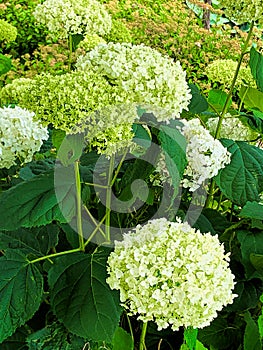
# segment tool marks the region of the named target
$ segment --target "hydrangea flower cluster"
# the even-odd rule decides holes
[[[226,17],[232,20],[238,24],[241,24],[247,22],[251,22],[252,20],[257,21],[261,26],[263,23],[263,14],[262,10],[263,4],[262,0],[241,0],[237,2],[238,1],[232,0],[226,0],[222,1],[220,0],[221,8],[224,9],[224,10]]]
[[[222,122],[222,124],[220,132],[220,137],[230,139],[237,141],[250,141],[256,140],[259,135],[259,134],[251,129],[247,126],[243,124],[241,120],[237,117],[232,116],[230,113],[227,113],[224,118]],[[208,129],[213,136],[215,135],[216,130],[218,122],[218,118],[209,118],[206,124],[207,124]]]
[[[205,73],[212,82],[218,82],[224,86],[229,89],[231,85],[238,63],[230,59],[219,59],[215,60],[206,67]],[[250,68],[243,65],[240,68],[238,76],[236,82],[236,87],[240,89],[242,85],[246,85],[256,87],[256,84],[251,73]]]
[[[92,50],[93,49],[99,44],[105,44],[106,42],[104,39],[96,34],[87,34],[81,42],[79,43],[78,48],[82,48],[83,49],[87,52]]]
[[[43,127],[39,121],[33,121],[34,113],[16,106],[15,108],[5,107],[0,109],[0,168],[9,168],[16,164],[17,157],[21,162],[30,162],[32,159],[35,152],[39,150],[43,142],[42,141],[48,139],[48,133],[47,128]]]
[[[149,221],[145,226],[138,225],[135,230],[125,234],[122,241],[116,241],[114,250],[108,258],[108,275],[107,282],[111,289],[120,290],[120,298],[123,306],[128,310],[130,315],[135,315],[139,314],[138,318],[144,322],[153,321],[158,325],[158,330],[164,329],[171,325],[173,330],[177,330],[182,326],[187,327],[202,328],[210,324],[224,306],[232,302],[236,296],[232,291],[234,287],[234,277],[229,267],[229,253],[225,254],[223,245],[219,241],[217,236],[213,236],[209,233],[203,234],[193,228],[187,223],[182,223],[178,218],[176,222],[169,222],[164,218]]]
[[[15,41],[17,36],[17,29],[12,25],[4,20],[0,19],[0,41],[4,41],[9,42]]]
[[[184,120],[181,130],[187,141],[186,155],[188,163],[184,173],[184,177],[182,181],[183,187],[187,188],[191,191],[194,191],[202,185],[204,181],[217,175],[218,171],[231,161],[231,155],[223,145],[217,140],[212,137],[208,130],[205,129],[200,123],[199,119],[196,118],[188,121]]]
[[[136,103],[150,111],[149,108],[157,106],[163,108],[164,111],[156,116],[159,121],[167,121],[167,110],[169,113],[169,120],[180,116],[181,112],[188,107],[191,97],[190,91],[186,81],[186,74],[183,70],[179,62],[175,62],[152,48],[142,45],[134,45],[127,43],[110,43],[96,46],[94,49],[78,59],[77,64],[78,71],[84,71],[103,74],[113,85],[118,86],[121,91],[129,92],[127,100],[118,101],[121,103]]]
[[[68,38],[69,35],[80,34],[88,34],[95,33],[99,35],[105,35],[111,30],[111,17],[102,4],[95,0],[47,0],[37,6],[33,14],[38,22],[47,26],[50,32],[60,39]]]

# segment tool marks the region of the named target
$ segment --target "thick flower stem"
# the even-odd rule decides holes
[[[76,249],[74,249],[66,251],[56,253],[47,255],[30,261],[30,264],[32,264],[45,260],[49,260],[56,257],[68,254],[71,254],[76,252],[80,252],[80,249],[78,248]]]
[[[244,56],[247,52],[247,49],[253,32],[254,22],[253,20],[250,25],[250,29],[240,55],[235,73],[232,81],[231,86],[221,113],[219,116],[219,118],[215,134],[215,139],[219,139],[220,137],[220,133],[223,120],[228,109],[229,105],[236,82],[239,72]],[[212,180],[209,187],[207,200],[206,201],[205,207],[210,209],[213,205],[213,200],[215,189],[216,184],[214,179],[212,179]]]
[[[144,324],[143,322],[142,328],[139,344],[139,350],[145,350],[146,348],[145,342],[145,338],[147,331],[147,322],[145,322]]]
[[[77,199],[76,197],[77,209],[77,228],[79,239],[79,248],[81,251],[85,251],[85,247],[84,240],[82,224],[82,206],[81,189],[81,185],[79,169],[79,161],[75,161],[74,166],[75,177],[76,193]]]
[[[244,56],[247,52],[247,47],[248,49],[249,42],[253,33],[254,21],[252,21],[250,25],[250,29],[245,42],[239,58],[236,70],[231,85],[230,89],[228,93],[227,98],[223,107],[223,109],[219,117],[217,128],[215,133],[215,137],[217,140],[220,136],[220,132],[223,120],[224,117],[228,109],[228,106],[231,99],[238,75]]]
[[[111,200],[112,182],[112,178],[114,167],[115,162],[115,158],[113,154],[110,160],[108,176],[107,184],[106,197],[106,220],[105,225],[106,225],[105,229],[106,233],[106,239],[109,243],[111,240],[110,227],[110,223],[111,205]]]

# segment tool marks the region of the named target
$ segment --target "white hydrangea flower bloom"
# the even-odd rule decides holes
[[[233,116],[229,113],[227,113],[224,117],[221,128],[220,133],[220,137],[223,138],[231,139],[237,141],[252,141],[256,139],[259,135],[257,132],[244,125],[239,118]],[[207,124],[208,129],[213,136],[215,135],[216,130],[218,122],[218,118],[209,118],[206,124]]]
[[[158,110],[156,117],[158,121],[167,121],[174,118],[179,117],[182,111],[186,110],[191,99],[190,90],[186,81],[186,74],[183,70],[179,62],[175,62],[170,58],[149,47],[142,45],[134,45],[126,43],[110,43],[106,44],[100,44],[84,56],[79,57],[76,65],[78,70],[83,70],[103,74],[113,85],[118,86],[120,90],[128,93],[128,98],[124,95],[126,99],[122,101],[122,94],[118,103],[136,103],[149,112]],[[159,112],[163,109],[163,113]]]
[[[112,22],[111,21],[111,17],[102,4],[95,0],[46,0],[41,4],[37,5],[34,14],[37,21],[46,25],[51,33],[62,39],[68,38],[69,35],[80,34],[92,34],[94,33],[102,36],[110,32]]]
[[[31,162],[34,153],[39,150],[43,142],[42,141],[48,139],[48,133],[47,128],[42,126],[39,121],[33,121],[34,113],[16,106],[15,108],[5,107],[0,109],[0,168],[10,168],[11,166],[16,164],[16,159],[18,158],[23,162]]]
[[[218,171],[231,162],[231,155],[223,145],[217,140],[212,137],[208,130],[205,129],[200,123],[199,119],[196,118],[188,121],[184,120],[183,123],[184,125],[181,129],[182,134],[184,135],[187,141],[186,155],[188,163],[184,173],[185,178],[182,181],[183,186],[187,188],[191,191],[194,191],[202,185],[204,181],[217,175]]]
[[[169,222],[164,218],[149,221],[145,226],[138,225],[135,230],[124,235],[123,241],[116,241],[114,250],[108,258],[108,275],[107,282],[111,288],[120,290],[120,298],[123,306],[128,310],[130,315],[135,315],[139,314],[138,318],[144,322],[155,321],[159,330],[166,328],[171,325],[173,330],[177,330],[182,326],[187,327],[202,328],[209,325],[223,307],[231,303],[236,296],[232,291],[234,287],[234,277],[229,267],[229,253],[225,254],[223,245],[219,241],[217,236],[213,236],[209,233],[203,234],[198,230],[193,229],[188,223],[182,223],[178,218],[176,222]]]

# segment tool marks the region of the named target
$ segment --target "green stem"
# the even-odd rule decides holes
[[[76,193],[77,199],[76,197],[77,207],[77,230],[79,237],[79,248],[81,251],[85,251],[85,247],[84,240],[82,224],[82,206],[81,189],[81,185],[79,167],[79,162],[77,159],[74,164],[75,179],[76,189]]]
[[[217,140],[220,136],[220,132],[223,120],[224,117],[228,109],[228,105],[232,96],[233,91],[235,86],[238,75],[245,53],[246,54],[249,43],[249,41],[253,33],[254,21],[251,22],[251,23],[249,32],[239,58],[237,67],[231,85],[230,89],[228,93],[227,98],[223,107],[223,109],[219,117],[217,128],[215,133],[215,137]]]
[[[111,200],[112,182],[112,177],[114,168],[115,158],[113,154],[110,160],[109,170],[107,183],[106,198],[106,221],[105,223],[106,239],[109,243],[111,241],[110,228],[110,223],[111,205]]]
[[[86,247],[91,240],[95,235],[98,232],[96,231],[100,231],[101,235],[105,238],[106,238],[104,231],[102,230],[100,226],[102,225],[106,218],[106,213],[104,216],[101,221],[100,221],[98,225],[96,221],[86,206],[84,206],[84,207],[92,221],[96,226],[92,233],[91,233],[89,237],[86,241],[84,245]]]
[[[69,48],[69,60],[68,69],[69,73],[71,71],[72,63],[72,57],[73,47],[72,36],[73,35],[69,34],[68,44]]]
[[[134,338],[133,331],[130,319],[128,314],[126,312],[126,316],[129,327],[131,337],[132,341],[133,345],[134,343]]]
[[[147,322],[146,322],[144,323],[143,324],[140,338],[139,345],[139,350],[144,350],[146,349],[145,342],[145,338],[147,331]]]
[[[35,259],[29,262],[32,264],[41,261],[45,260],[59,256],[65,255],[67,254],[71,254],[77,252],[81,251],[80,250],[80,248],[76,248],[78,249],[74,249],[66,251],[56,253],[45,256]]]
[[[212,208],[213,206],[213,199],[215,191],[215,188],[216,184],[214,179],[212,179],[210,184],[207,198],[205,204],[205,208]]]

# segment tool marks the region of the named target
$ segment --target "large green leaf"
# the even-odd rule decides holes
[[[197,86],[193,84],[189,84],[189,85],[191,92],[192,98],[190,103],[188,107],[189,112],[190,112],[194,114],[198,114],[207,110],[208,108],[208,104],[206,99],[200,92],[200,91]]]
[[[37,267],[29,262],[24,254],[17,250],[7,250],[5,256],[0,258],[0,301],[0,343],[14,332],[19,327],[31,318],[38,309],[42,300],[43,288],[43,278]]]
[[[263,56],[258,52],[256,50],[253,46],[250,51],[250,55],[249,64],[251,71],[252,75],[256,81],[258,89],[262,91],[263,91]]]
[[[119,327],[118,327],[115,332],[113,337],[112,346],[113,344],[113,349],[111,350],[133,350],[134,348],[133,340],[132,339],[131,335],[126,332],[123,328]]]
[[[56,246],[58,242],[58,238],[59,230],[58,226],[50,224],[51,225],[44,226],[37,228],[30,229],[22,228],[15,231],[6,231],[0,232],[0,249],[3,250],[10,248],[14,249],[18,249],[26,254],[30,253],[36,256],[43,256],[47,254],[51,248]]]
[[[263,220],[263,205],[262,205],[257,202],[247,202],[246,204],[241,211],[239,215],[240,217],[256,219],[261,220]]]
[[[69,333],[63,325],[58,322],[54,322],[46,327],[34,333],[27,337],[27,343],[29,350],[73,350],[80,349],[78,350],[84,349],[85,343],[86,343],[84,339]]]
[[[103,341],[111,343],[115,331],[118,326],[119,321],[122,310],[119,304],[119,295],[117,291],[112,291],[106,283],[106,264],[109,253],[109,249],[102,247],[92,254],[86,254],[78,253],[58,258],[52,267],[49,271],[49,283],[51,290],[50,294],[51,298],[51,305],[54,312],[58,318],[66,327],[71,332],[81,337],[96,341]]]
[[[20,327],[9,337],[0,345],[1,349],[2,350],[28,350],[28,348],[26,344],[26,339],[27,337],[30,333],[30,328],[25,326],[21,326],[23,327]]]
[[[0,75],[7,73],[11,68],[12,67],[12,63],[11,59],[2,54],[0,54]]]
[[[255,308],[257,306],[259,298],[261,294],[262,288],[262,282],[258,279],[252,279],[254,280],[246,281],[242,281],[238,282],[235,286],[234,293],[238,295],[234,300],[233,304],[229,304],[227,307],[227,311],[234,312],[239,312]]]
[[[245,142],[225,139],[221,139],[222,144],[226,147],[231,154],[231,163],[225,166],[225,168],[221,169],[216,177],[216,182],[220,189],[225,195],[228,198],[236,204],[241,206],[245,205],[247,201],[259,201],[259,194],[263,189],[263,151],[257,147],[249,145]]]
[[[263,278],[263,276],[257,273],[255,267],[252,265],[251,260],[251,254],[258,254],[262,255],[263,253],[263,232],[252,232],[240,230],[241,231],[237,231],[237,238],[241,245],[242,260],[242,264],[244,265],[247,277],[249,278],[254,277],[258,277]]]
[[[262,113],[263,111],[263,92],[260,91],[254,88],[242,86],[239,92],[239,96],[244,103],[245,107],[250,109],[255,108],[259,109]]]
[[[244,318],[246,322],[246,326],[244,336],[244,350],[262,350],[262,345],[260,337],[259,330],[256,323],[252,318],[250,313],[246,312],[244,316]]]
[[[221,317],[217,317],[209,326],[199,330],[198,335],[198,339],[206,346],[210,345],[211,346],[218,350],[225,349],[229,347],[230,348],[233,343],[234,343],[236,334],[236,329],[230,325],[228,323],[225,319]]]
[[[54,173],[50,172],[36,176],[28,181],[25,181],[11,188],[0,195],[0,230],[15,230],[20,227],[31,227],[45,225],[50,223],[55,220],[64,223],[69,222],[75,213],[74,176],[69,168],[56,169],[56,192],[54,188]],[[61,206],[63,209],[61,214]]]
[[[165,154],[166,166],[168,170],[171,177],[173,185],[176,191],[179,186],[182,177],[187,163],[186,156],[186,141],[184,137],[176,127],[176,125],[170,125],[172,126],[165,125],[160,126],[160,131],[158,137],[161,143],[161,146]]]
[[[224,91],[218,90],[210,90],[208,96],[208,103],[209,105],[211,110],[216,112],[218,113],[222,112],[222,111],[227,100],[227,95]],[[228,107],[230,107],[232,103],[232,102],[231,98],[230,101],[228,103]]]

